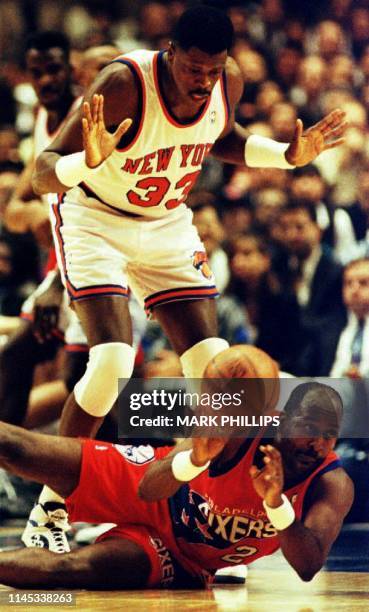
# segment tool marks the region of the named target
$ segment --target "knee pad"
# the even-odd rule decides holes
[[[80,407],[92,416],[99,417],[105,416],[111,409],[118,396],[118,378],[130,379],[133,371],[135,356],[135,351],[131,346],[125,343],[115,342],[96,345],[89,350],[89,359],[86,370],[83,376],[75,386],[74,391],[75,398]]]
[[[229,348],[229,344],[225,339],[215,337],[205,339],[199,342],[183,353],[180,359],[184,375],[187,378],[202,378],[205,369],[210,360],[223,350]]]

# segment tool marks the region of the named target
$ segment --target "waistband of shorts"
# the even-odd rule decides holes
[[[145,219],[144,215],[142,215],[135,213],[123,210],[119,208],[106,203],[93,191],[84,183],[80,183],[78,186],[85,194],[87,197],[91,197],[97,200],[107,207],[119,213],[123,216],[126,216],[132,218],[141,219]]]

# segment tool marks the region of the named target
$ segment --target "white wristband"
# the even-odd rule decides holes
[[[189,481],[193,479],[209,467],[210,461],[208,461],[205,465],[201,466],[196,466],[192,463],[191,458],[191,450],[188,450],[180,452],[173,457],[171,466],[174,477],[179,481]]]
[[[287,162],[285,157],[285,153],[290,143],[281,143],[269,138],[257,135],[252,135],[247,138],[245,146],[245,161],[248,167],[270,168],[291,169],[295,167]]]
[[[55,167],[55,172],[58,179],[62,184],[68,187],[73,187],[77,185],[81,182],[89,178],[93,174],[100,170],[103,164],[93,168],[87,167],[85,160],[85,151],[75,153],[60,157],[57,161]]]
[[[283,530],[290,526],[294,522],[295,518],[295,512],[291,504],[286,496],[283,494],[281,495],[283,502],[280,506],[276,508],[272,508],[267,505],[265,501],[263,501],[263,505],[266,511],[267,515],[271,522],[274,527],[279,531]]]

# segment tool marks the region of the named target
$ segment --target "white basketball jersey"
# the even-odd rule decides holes
[[[67,115],[53,132],[49,132],[48,127],[48,112],[44,106],[40,106],[38,110],[35,122],[33,138],[34,156],[35,160],[42,152],[56,137],[64,125],[68,117],[78,108],[82,101],[82,97],[77,97],[72,103]],[[51,201],[50,194],[42,195],[41,200],[47,204]]]
[[[77,97],[73,102],[69,110],[67,115],[59,125],[53,132],[49,132],[47,124],[48,112],[44,106],[40,106],[38,110],[35,122],[33,139],[34,151],[34,158],[36,159],[40,154],[56,137],[64,125],[67,119],[78,107],[82,101],[82,97]]]
[[[137,134],[131,143],[124,149],[116,149],[98,172],[92,175],[85,184],[100,200],[113,207],[133,213],[155,218],[162,217],[183,206],[189,192],[200,172],[204,158],[209,154],[212,146],[223,130],[228,120],[228,107],[223,77],[219,79],[203,109],[191,122],[179,123],[167,107],[160,88],[159,73],[163,53],[144,50],[138,50],[120,57],[116,60],[128,65],[135,75],[141,91],[141,118]],[[122,99],[122,120],[124,117],[124,99]]]

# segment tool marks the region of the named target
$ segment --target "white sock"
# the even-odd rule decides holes
[[[47,502],[59,502],[64,504],[64,499],[57,494],[52,489],[45,485],[43,488],[39,497],[39,504],[43,504]]]

